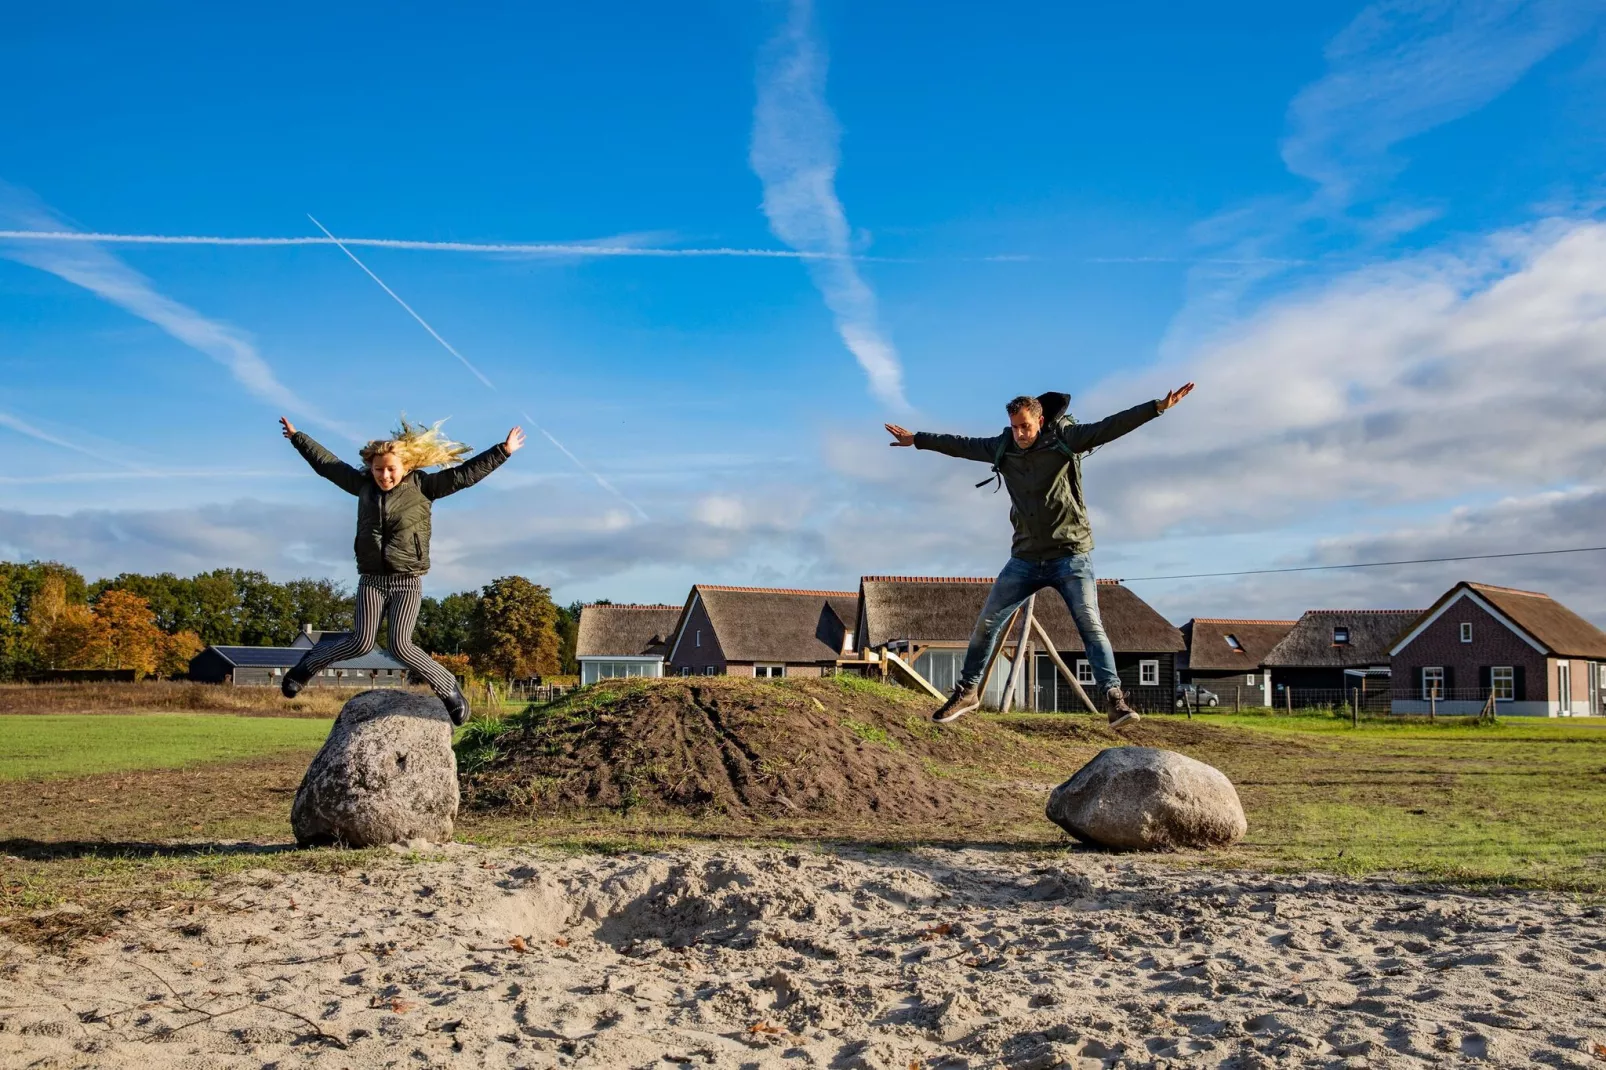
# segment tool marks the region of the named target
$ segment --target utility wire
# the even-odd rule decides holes
[[[1606,551],[1606,546],[1597,546],[1551,550],[1456,556],[1402,560],[1235,571],[1187,574],[1179,574],[1126,578],[1119,581],[1124,583],[1203,578],[1215,578],[1385,567],[1406,565],[1517,558]]]

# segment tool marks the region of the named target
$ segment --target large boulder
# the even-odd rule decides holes
[[[439,699],[398,690],[382,689],[363,692],[345,703],[326,741],[306,772],[293,804],[291,820],[296,839],[300,845],[339,844],[356,847],[399,843],[414,839],[443,842],[451,839],[459,802],[456,760],[451,746],[452,724]]]
[[[1247,830],[1246,818],[1235,789],[1227,777],[1214,767],[1175,752],[1149,747],[1121,747],[1105,749],[1051,793],[1045,815],[1079,840],[1115,849],[1160,850],[1225,846],[1241,838]]]

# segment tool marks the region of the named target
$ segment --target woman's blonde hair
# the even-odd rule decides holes
[[[361,449],[360,456],[366,466],[375,458],[387,454],[395,454],[409,471],[422,468],[455,466],[472,451],[468,445],[451,440],[440,430],[444,421],[438,421],[432,425],[414,424],[403,415],[398,428],[390,438],[372,440]]]

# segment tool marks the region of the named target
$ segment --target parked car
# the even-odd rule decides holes
[[[1218,707],[1220,700],[1218,695],[1195,684],[1185,684],[1178,687],[1176,694],[1176,709],[1182,709],[1191,706],[1195,708],[1202,707]]]

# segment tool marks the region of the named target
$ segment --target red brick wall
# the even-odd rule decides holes
[[[1392,684],[1396,697],[1419,697],[1421,667],[1442,665],[1446,670],[1446,688],[1451,698],[1470,697],[1483,683],[1482,668],[1502,665],[1522,666],[1526,693],[1519,693],[1517,699],[1532,702],[1545,702],[1550,694],[1548,659],[1471,599],[1464,596],[1459,598],[1392,660]],[[1460,627],[1463,622],[1472,624],[1472,643],[1461,643]]]

